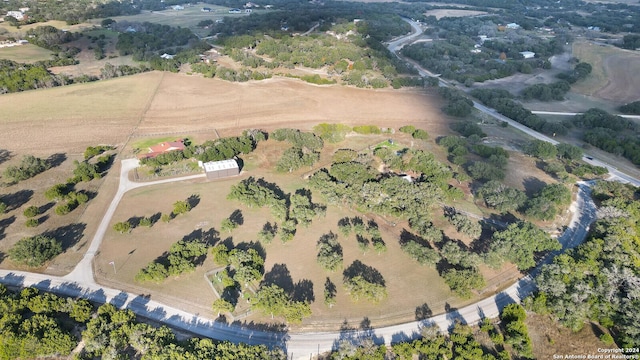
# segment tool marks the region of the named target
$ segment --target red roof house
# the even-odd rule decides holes
[[[150,158],[155,157],[163,153],[180,150],[181,151],[185,149],[184,141],[183,139],[179,139],[173,142],[163,142],[159,144],[149,147],[149,152],[144,154],[139,155],[138,158]]]

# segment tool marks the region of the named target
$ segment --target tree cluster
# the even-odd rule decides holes
[[[0,284],[0,306],[3,310],[0,323],[0,353],[3,359],[20,359],[40,357],[56,357],[69,355],[77,345],[79,340],[68,324],[81,325],[88,321],[93,311],[93,306],[87,301],[82,299],[76,300],[68,298],[62,298],[49,293],[41,293],[33,288],[26,288],[14,293]]]
[[[343,271],[343,283],[345,288],[353,300],[357,301],[363,299],[376,303],[386,299],[387,295],[385,280],[380,272],[374,268],[366,265],[357,260]]]
[[[508,260],[517,265],[520,270],[526,270],[535,266],[535,258],[536,254],[546,251],[560,250],[561,246],[557,239],[553,239],[544,231],[533,224],[528,222],[517,222],[509,225],[505,230],[497,231],[492,235],[488,256],[493,256],[497,257],[498,261]]]
[[[620,111],[626,114],[631,114],[640,115],[640,101],[636,101],[629,103],[619,107]]]
[[[318,250],[317,261],[325,270],[334,271],[343,266],[343,254],[342,247],[338,241],[338,236],[330,231],[329,233],[321,236],[316,246]]]
[[[524,321],[526,318],[526,313],[524,308],[519,304],[508,304],[502,311],[500,316],[501,320],[501,326],[503,326],[505,330],[505,339],[507,343],[511,345],[517,354],[526,359],[534,359],[532,342],[529,336],[527,327]]]
[[[564,124],[547,121],[534,114],[517,102],[509,97],[500,97],[505,93],[502,91],[497,91],[489,89],[475,89],[470,92],[472,96],[477,98],[486,105],[493,108],[501,114],[513,120],[537,131],[550,135],[566,135],[568,130]]]
[[[36,157],[32,155],[25,155],[22,159],[19,165],[8,166],[3,173],[4,177],[9,179],[11,182],[16,183],[20,181],[28,179],[37,175],[47,170],[50,166],[46,160]]]
[[[636,310],[640,305],[640,287],[639,266],[636,259],[640,258],[640,247],[637,240],[640,218],[639,204],[634,193],[637,189],[620,184],[599,182],[594,190],[595,195],[602,201],[598,210],[600,219],[590,226],[591,230],[585,243],[555,258],[552,264],[545,265],[536,280],[546,311],[550,312],[566,326],[576,331],[583,327],[587,320],[595,321],[612,330],[620,347],[632,346],[640,341],[640,330],[637,325],[640,320],[639,314]]]
[[[171,245],[169,251],[159,258],[150,263],[136,274],[135,279],[140,282],[149,281],[159,282],[171,276],[176,276],[194,271],[196,266],[203,262],[208,250],[208,245],[201,241],[196,240],[192,241],[187,241],[181,240]]]
[[[576,126],[585,130],[582,136],[584,141],[603,150],[614,154],[623,156],[635,164],[640,164],[640,141],[638,138],[639,127],[632,121],[621,117],[609,114],[603,110],[599,109],[590,109],[581,115],[575,115],[573,122]]]
[[[269,314],[273,317],[278,316],[284,317],[286,321],[294,323],[300,323],[306,317],[311,316],[311,309],[309,303],[305,301],[295,301],[286,293],[284,289],[274,284],[269,285],[262,285],[255,295],[250,300],[252,309],[261,311],[265,314]]]
[[[61,253],[62,253],[62,245],[60,241],[52,237],[41,235],[31,237],[27,237],[20,240],[9,250],[9,256],[13,261],[32,267],[37,267],[41,266]]]

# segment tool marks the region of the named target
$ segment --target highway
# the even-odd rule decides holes
[[[395,39],[386,44],[389,51],[390,51],[400,58],[412,64],[418,71],[421,76],[437,77],[437,76],[410,59],[402,57],[397,53],[399,49],[417,39],[422,35],[423,31],[419,23],[406,18],[402,18],[412,26],[412,33]],[[499,113],[494,109],[488,107],[472,99],[474,108],[500,121],[504,121],[511,126],[536,139],[548,142],[554,145],[559,143],[557,140],[531,129]],[[632,176],[619,170],[613,165],[588,155],[584,155],[582,160],[589,164],[604,167],[608,169],[610,175],[609,179],[625,183],[629,183],[640,188],[640,181]],[[566,115],[577,115],[580,113],[549,112],[544,111],[531,111],[535,114]],[[439,86],[444,87],[452,87],[452,85],[439,77]],[[640,119],[640,116],[632,115],[619,115],[627,118]]]

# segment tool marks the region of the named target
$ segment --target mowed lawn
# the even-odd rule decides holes
[[[185,6],[185,10],[177,10],[169,9],[161,11],[144,11],[139,14],[127,16],[120,16],[112,17],[112,19],[118,22],[124,21],[133,22],[147,22],[165,25],[185,27],[191,29],[197,35],[201,37],[208,36],[210,31],[209,29],[204,29],[197,26],[198,23],[204,20],[214,20],[221,19],[226,16],[232,17],[247,16],[247,14],[229,14],[228,11],[231,8],[202,3],[192,6]],[[212,12],[204,12],[200,10],[204,7],[212,8]],[[259,10],[256,12],[264,12],[264,10]],[[99,24],[99,21],[93,21]]]
[[[34,63],[38,61],[46,60],[50,60],[53,53],[49,50],[30,44],[23,45],[10,47],[0,48],[0,59],[5,59],[21,63]]]

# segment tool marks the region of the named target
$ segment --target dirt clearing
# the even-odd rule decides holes
[[[449,131],[440,112],[438,96],[415,90],[371,90],[337,86],[318,86],[291,79],[275,78],[258,82],[236,83],[185,75],[167,73],[151,105],[137,131],[137,135],[152,134],[165,134],[231,128],[239,129],[256,128],[269,129],[281,127],[290,127],[306,130],[321,122],[349,124],[373,124],[385,127],[396,127],[407,124],[419,125],[428,131],[440,134]]]

